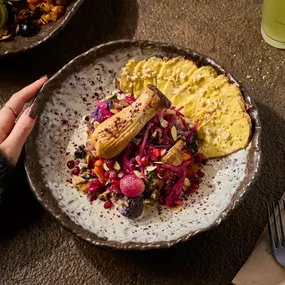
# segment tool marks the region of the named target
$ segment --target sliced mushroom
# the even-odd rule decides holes
[[[182,150],[185,145],[185,141],[181,140],[178,140],[172,148],[170,148],[162,158],[161,161],[167,164],[171,165],[176,166],[180,165],[183,161],[182,154]]]
[[[164,108],[170,107],[171,103],[154,85],[148,85],[148,89],[132,104],[99,125],[91,135],[90,142],[95,148],[97,155],[98,156],[109,159],[121,153],[132,139],[141,131],[148,121],[152,119],[156,114]]]

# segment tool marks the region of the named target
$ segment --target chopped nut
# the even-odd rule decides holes
[[[86,182],[85,181],[85,179],[79,176],[73,176],[72,181],[73,185],[77,186],[78,184]]]
[[[117,96],[118,100],[124,100],[125,96],[124,94],[118,94]]]
[[[106,164],[104,161],[103,167],[105,171],[109,171],[110,169]]]
[[[142,174],[140,174],[142,173],[136,170],[133,171],[136,176],[140,178],[144,178]]]
[[[180,77],[183,81],[186,77],[186,74],[184,72],[180,72]]]
[[[162,118],[160,118],[160,123],[163,128],[166,128],[168,126],[168,122]]]
[[[171,134],[174,141],[178,140],[177,139],[177,130],[175,126],[173,125],[171,129]]]
[[[145,199],[144,201],[143,199],[143,204],[146,205],[151,205],[154,203],[149,199]]]
[[[113,168],[118,171],[122,168],[121,167],[120,164],[116,161],[115,162]]]
[[[87,193],[88,192],[89,184],[91,183],[84,183],[77,185],[78,189],[82,192]]]
[[[168,109],[167,108],[166,113],[170,115],[174,115],[177,113],[175,111],[171,109]]]
[[[99,195],[99,199],[103,201],[107,201],[108,200],[110,195],[110,191],[108,190],[106,190],[106,191]]]
[[[154,200],[156,200],[159,194],[159,191],[154,191],[151,195],[151,199]]]
[[[157,166],[153,165],[155,166],[147,166],[146,169],[147,172],[150,172],[156,169]]]
[[[187,188],[191,186],[191,183],[189,179],[187,178],[185,178],[184,182],[184,186],[188,187]]]

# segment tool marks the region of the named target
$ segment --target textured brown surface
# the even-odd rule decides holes
[[[242,203],[232,215],[215,230],[196,236],[188,243],[172,249],[138,253],[111,252],[98,249],[77,241],[62,229],[43,211],[27,188],[23,172],[19,168],[19,179],[15,180],[4,201],[4,205],[0,210],[0,284],[148,284],[228,284],[248,257],[265,224],[266,216],[266,201],[276,201],[285,189],[285,168],[283,160],[285,156],[285,52],[273,48],[264,43],[260,35],[260,23],[261,7],[258,0],[222,1],[213,0],[197,1],[159,1],[139,0],[138,5],[133,1],[102,1],[86,0],[66,29],[44,46],[21,56],[0,61],[0,85],[1,103],[15,91],[45,73],[51,75],[76,55],[99,43],[121,38],[135,38],[167,41],[186,46],[213,57],[246,85],[258,104],[263,125],[263,166],[260,178]]]

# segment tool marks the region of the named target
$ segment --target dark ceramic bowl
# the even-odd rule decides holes
[[[74,0],[67,6],[65,14],[57,21],[50,23],[41,27],[40,33],[33,37],[25,37],[17,36],[13,38],[6,41],[0,41],[0,58],[4,56],[21,53],[31,49],[45,42],[49,39],[55,36],[60,30],[64,28],[71,18],[75,13],[84,0]]]
[[[155,42],[131,40],[123,40],[100,45],[77,57],[64,67],[48,81],[42,89],[37,99],[41,110],[41,115],[32,134],[29,138],[26,145],[26,169],[30,185],[36,197],[41,203],[61,224],[65,228],[77,236],[95,245],[112,248],[123,249],[137,249],[142,250],[169,247],[179,242],[185,241],[200,232],[205,231],[218,225],[233,210],[253,184],[259,173],[261,152],[260,147],[260,139],[261,127],[257,108],[247,91],[223,68],[211,58],[200,54],[189,49],[174,45]],[[156,207],[146,208],[142,217],[134,221],[122,217],[116,209],[105,210],[101,202],[96,200],[91,206],[86,197],[75,190],[67,181],[71,177],[66,165],[74,149],[73,143],[80,144],[86,141],[85,127],[81,124],[81,118],[93,109],[95,99],[102,98],[115,89],[115,82],[122,68],[129,59],[133,57],[138,59],[147,58],[153,55],[174,57],[180,55],[193,60],[199,65],[210,65],[215,68],[217,72],[226,74],[231,82],[239,85],[245,100],[249,107],[249,112],[252,122],[252,135],[251,142],[247,148],[221,159],[213,159],[205,168],[206,175],[198,193],[191,196],[190,203],[186,202],[182,211],[177,212],[164,208],[159,213]]]

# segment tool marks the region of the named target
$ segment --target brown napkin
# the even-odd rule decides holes
[[[285,285],[285,269],[282,268],[273,257],[269,242],[267,230],[267,226],[266,226],[255,248],[250,257],[235,277],[232,282],[233,284],[238,285]],[[285,192],[282,197],[282,199],[285,199]],[[282,202],[282,204],[282,214],[284,211]]]

